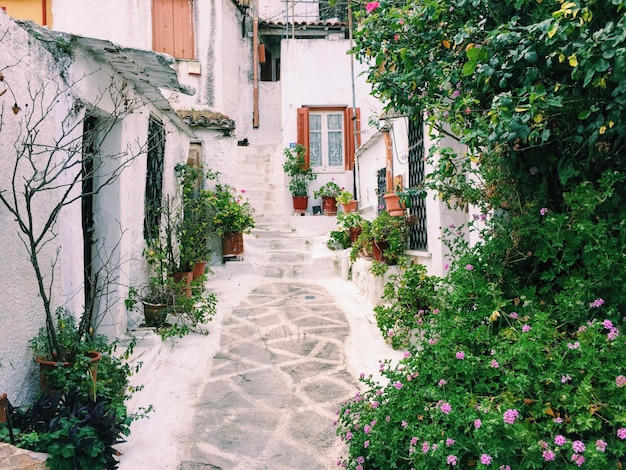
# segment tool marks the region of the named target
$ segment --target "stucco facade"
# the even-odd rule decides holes
[[[41,245],[39,258],[45,285],[49,289],[52,309],[63,306],[78,317],[83,310],[84,295],[83,278],[83,231],[79,184],[72,187],[72,179],[80,175],[81,147],[85,116],[111,124],[103,126],[94,157],[100,164],[94,177],[95,182],[109,180],[112,170],[120,173],[93,198],[94,228],[94,266],[106,265],[111,284],[97,308],[96,317],[97,331],[112,338],[123,335],[134,318],[126,312],[123,300],[127,297],[129,286],[145,281],[147,274],[143,259],[143,210],[146,175],[146,145],[149,119],[153,116],[162,120],[166,135],[164,179],[164,192],[174,193],[178,190],[174,176],[174,165],[186,159],[192,134],[171,109],[158,109],[152,104],[159,88],[152,86],[138,91],[132,74],[120,71],[106,62],[106,49],[115,50],[109,44],[55,35],[29,27],[32,35],[4,14],[0,14],[0,30],[11,47],[0,49],[3,79],[1,87],[8,90],[1,96],[0,145],[4,155],[0,162],[0,190],[11,198],[13,181],[17,181],[18,197],[24,182],[33,178],[29,164],[17,166],[16,159],[26,143],[37,152],[36,161],[65,166],[58,186],[37,196],[33,201],[35,231],[42,230],[42,226],[64,188],[71,188],[71,198],[79,198],[73,203],[63,207],[56,222],[46,233],[49,241]],[[0,271],[0,329],[2,339],[0,343],[0,390],[9,394],[14,404],[27,403],[33,395],[37,381],[37,371],[27,343],[44,324],[45,316],[34,273],[14,216],[4,206],[0,206],[0,221],[5,229],[0,237],[0,256],[8,270]],[[168,67],[138,53],[133,60],[146,58],[145,67],[152,67],[153,78],[162,72],[166,78]]]

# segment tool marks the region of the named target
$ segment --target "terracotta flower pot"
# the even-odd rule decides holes
[[[362,231],[362,227],[350,227],[349,229],[349,233],[350,239],[352,243],[355,243],[359,236]]]
[[[42,392],[55,391],[48,387],[46,375],[47,373],[57,367],[70,367],[74,363],[68,362],[51,361],[40,357],[35,358],[35,360],[40,366],[40,372],[39,376],[40,380],[40,388]],[[90,351],[87,353],[90,358],[89,363],[90,363],[89,370],[94,384],[97,380],[97,372],[98,362],[102,357],[102,353],[95,351]]]
[[[357,211],[358,202],[355,200],[353,200],[348,203],[344,204],[342,204],[343,211],[346,213],[355,212]]]
[[[194,263],[193,269],[192,272],[192,279],[194,280],[199,278],[204,275],[206,265],[206,261],[202,261],[204,262],[198,262]]]
[[[222,238],[222,257],[234,257],[242,255],[244,253],[243,234],[239,232],[230,232],[225,234]]]
[[[405,214],[406,206],[401,200],[400,196],[394,193],[386,194],[383,197],[385,201],[386,209],[387,213],[391,216],[402,216]]]
[[[7,394],[3,394],[1,395],[0,396],[0,424],[7,422],[8,407],[8,403]]]
[[[301,214],[305,212],[306,212],[308,205],[308,196],[292,196],[294,213]]]
[[[172,273],[172,277],[173,277],[177,285],[179,285],[184,293],[186,297],[191,297],[191,282],[193,278],[193,271],[186,271],[184,272],[178,272]]]
[[[337,213],[337,206],[336,199],[333,197],[322,197],[322,205],[324,214],[329,216],[336,215]]]

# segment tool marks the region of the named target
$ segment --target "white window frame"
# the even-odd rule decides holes
[[[345,141],[345,132],[344,111],[340,110],[317,110],[310,107],[309,114],[309,139],[310,151],[312,151],[312,137],[314,134],[321,133],[321,165],[314,165],[311,157],[310,164],[314,171],[319,172],[341,172],[345,171],[346,154]],[[341,161],[339,165],[330,166],[329,161],[329,133],[340,131],[337,129],[328,129],[328,115],[336,115],[341,125],[341,135],[340,139],[341,145]],[[321,116],[321,129],[311,129],[314,119],[312,118],[317,115]]]

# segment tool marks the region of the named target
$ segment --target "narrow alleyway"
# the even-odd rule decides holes
[[[146,387],[133,398],[133,407],[153,405],[155,409],[148,418],[135,422],[128,442],[119,447],[123,453],[120,470],[150,469],[295,470],[318,470],[336,468],[336,461],[342,454],[342,445],[335,433],[335,414],[341,402],[357,393],[359,373],[377,374],[379,359],[400,357],[383,340],[372,319],[372,305],[361,297],[353,284],[322,269],[296,269],[306,274],[287,278],[267,275],[277,270],[260,267],[252,240],[249,257],[239,264],[232,262],[216,269],[209,286],[218,296],[218,314],[209,327],[209,336],[192,335],[172,343],[154,343],[146,347],[146,365],[137,378]]]

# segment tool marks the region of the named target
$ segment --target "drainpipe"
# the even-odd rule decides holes
[[[253,128],[258,128],[259,126],[259,61],[259,51],[258,28],[258,17],[255,15],[253,22]]]
[[[45,26],[47,25],[47,0],[42,0],[42,25]]]
[[[389,129],[384,129],[382,134],[384,140],[386,152],[386,191],[388,192],[394,189],[393,181],[393,146],[392,139],[390,134]]]

